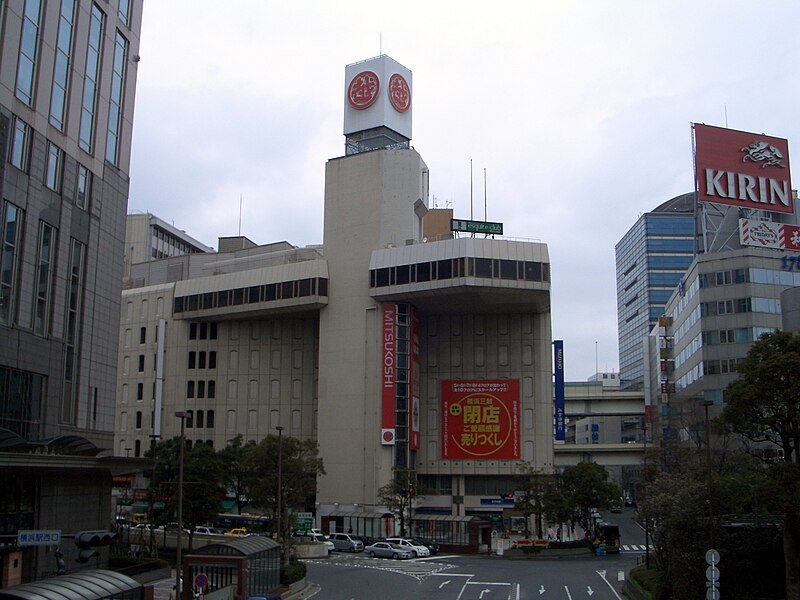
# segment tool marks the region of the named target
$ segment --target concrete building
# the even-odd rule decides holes
[[[426,241],[423,222],[428,210],[429,172],[421,156],[411,145],[411,72],[385,55],[346,67],[345,154],[326,164],[324,235],[322,247],[297,248],[285,242],[228,251],[169,258],[131,266],[131,279],[142,285],[123,291],[116,452],[131,448],[140,455],[152,435],[172,437],[179,427],[174,410],[191,411],[186,436],[221,447],[238,432],[255,441],[283,427],[287,435],[318,439],[327,474],[319,480],[316,513],[332,529],[355,527],[367,534],[386,533],[378,490],[395,478],[415,476],[436,492],[416,502],[417,514],[438,513],[449,518],[436,527],[463,537],[474,516],[503,510],[489,501],[513,486],[523,459],[544,470],[553,469],[552,349],[549,258],[545,244],[442,233],[441,219],[431,226],[438,239]]]
[[[52,546],[15,547],[19,530],[57,531],[67,537],[82,529],[104,529],[110,525],[112,474],[125,466],[100,453],[112,446],[114,433],[116,360],[123,248],[142,0],[117,0],[102,3],[85,0],[11,0],[0,3],[0,208],[3,240],[0,249],[0,547],[3,563],[1,585],[38,578],[57,569]],[[67,571],[76,568],[76,549],[72,541],[61,543]]]
[[[623,387],[642,390],[645,378],[643,348],[642,343],[664,312],[664,306],[678,285],[695,253],[695,234],[694,193],[689,193],[676,197],[641,215],[637,221],[616,245],[617,310],[618,322],[620,376]]]

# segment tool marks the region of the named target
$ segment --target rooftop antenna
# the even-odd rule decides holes
[[[473,162],[470,158],[470,220],[473,220],[473,171],[472,166],[473,168]]]
[[[727,109],[727,105],[728,104],[724,103],[724,111],[725,127],[728,128],[728,122]]]
[[[382,32],[379,32],[379,56],[383,55],[382,54]]]
[[[238,236],[241,237],[241,232],[242,212],[242,195],[240,192],[239,213]]]
[[[488,223],[487,204],[487,172],[485,167],[484,169],[484,220]]]

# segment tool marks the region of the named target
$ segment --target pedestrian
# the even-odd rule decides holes
[[[173,584],[172,588],[169,595],[169,600],[177,600],[176,595],[177,597],[176,590],[176,586]]]

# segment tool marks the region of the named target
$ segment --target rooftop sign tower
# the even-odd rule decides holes
[[[382,55],[377,57],[348,65],[345,73],[344,134],[346,138],[346,154],[349,155],[380,148],[408,148],[412,132],[412,75],[410,70],[388,56]]]

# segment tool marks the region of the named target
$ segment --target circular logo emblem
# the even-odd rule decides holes
[[[348,87],[347,94],[349,104],[355,109],[359,110],[366,109],[374,103],[378,96],[380,85],[379,77],[373,71],[365,71],[356,75],[351,81]]]
[[[394,440],[394,434],[391,430],[388,430],[384,431],[382,436],[384,442],[390,442]]]
[[[411,94],[409,85],[402,75],[395,73],[389,78],[388,92],[390,101],[395,110],[402,113],[407,112],[410,107],[411,101]]]

